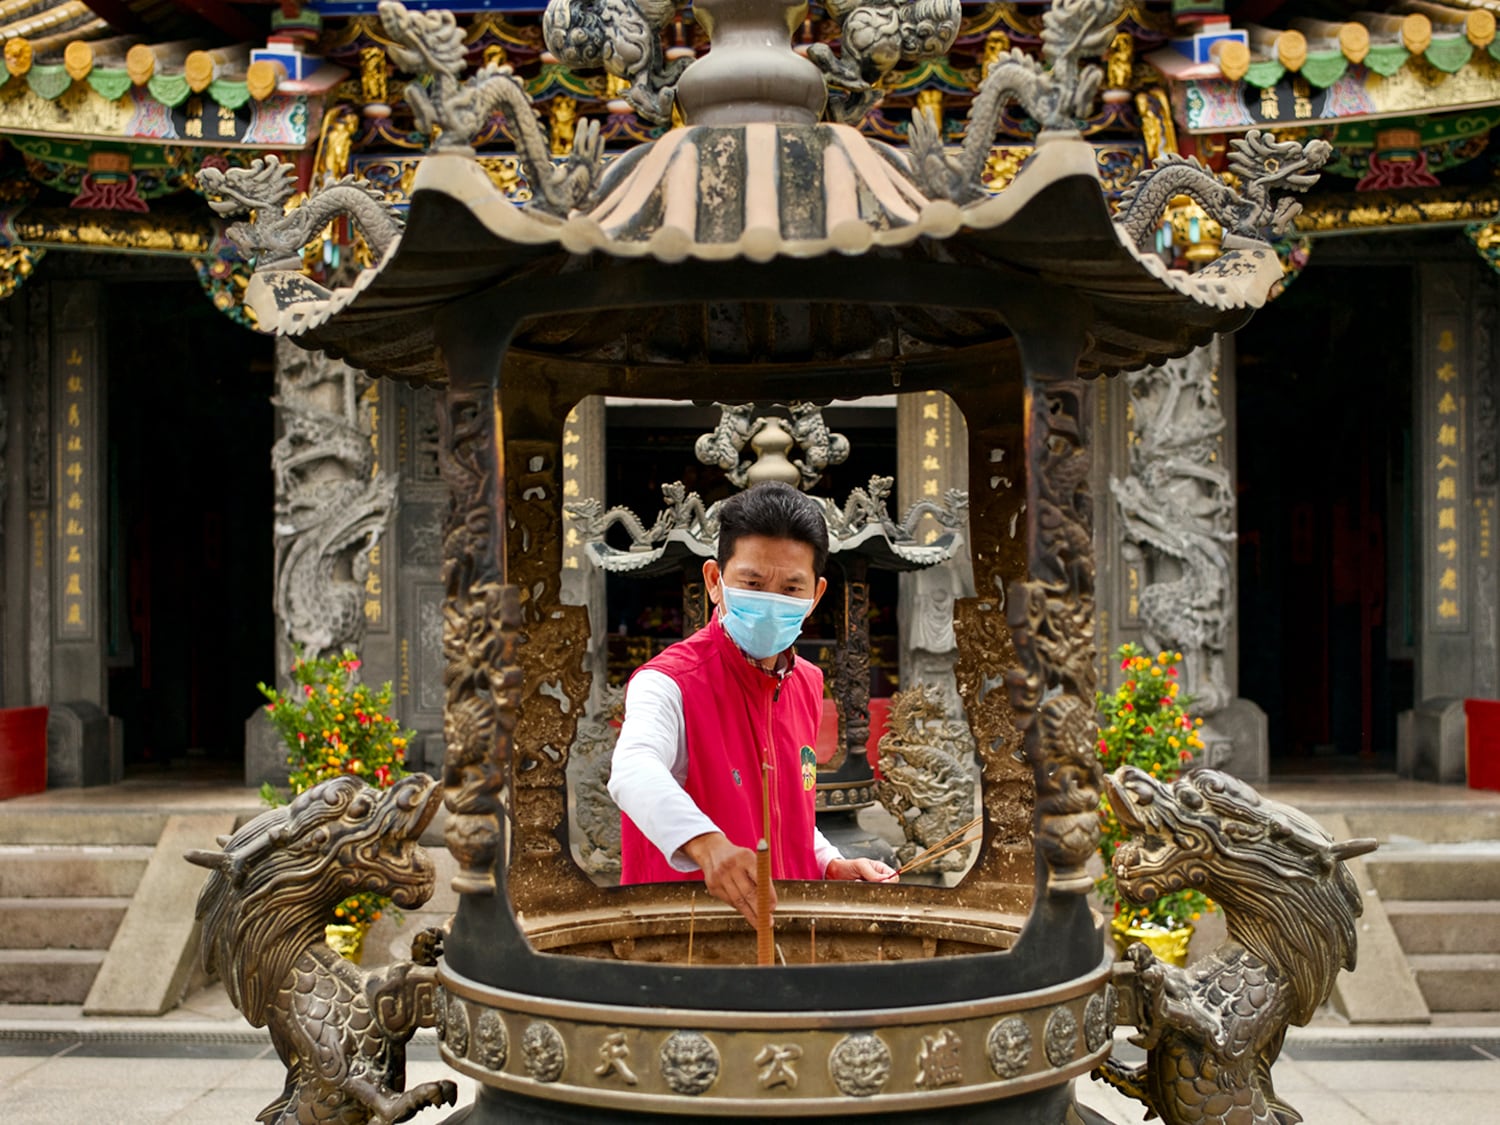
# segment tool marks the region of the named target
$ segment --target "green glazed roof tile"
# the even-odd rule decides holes
[[[110,69],[93,68],[86,79],[95,92],[108,101],[118,100],[129,90],[132,84],[128,72],[123,69]]]
[[[242,81],[215,79],[208,88],[209,95],[220,105],[236,111],[249,100],[250,96],[247,84]]]
[[[1463,35],[1432,39],[1423,56],[1436,68],[1447,73],[1455,73],[1468,62],[1473,52],[1473,47]]]
[[[65,67],[59,64],[52,65],[34,65],[28,72],[26,77],[29,88],[40,97],[49,100],[54,100],[67,90],[72,83],[72,79],[67,73]]]
[[[1364,63],[1368,69],[1385,77],[1390,77],[1399,71],[1409,57],[1409,52],[1402,46],[1395,44],[1372,44]]]
[[[153,98],[167,106],[174,107],[185,101],[190,92],[186,77],[181,74],[166,75],[155,74],[148,81],[148,89]]]
[[[1273,86],[1281,79],[1286,72],[1285,68],[1278,60],[1266,60],[1251,63],[1246,74],[1244,81],[1251,85],[1261,88]]]
[[[1338,80],[1347,70],[1349,61],[1340,50],[1309,53],[1300,72],[1312,86],[1319,88],[1326,88]]]

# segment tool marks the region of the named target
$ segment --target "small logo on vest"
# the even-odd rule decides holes
[[[733,780],[736,786],[742,786],[742,780],[740,772],[738,769],[732,769],[731,772]]]
[[[816,755],[811,746],[802,746],[801,751],[801,774],[804,791],[812,791],[816,786],[817,763]]]

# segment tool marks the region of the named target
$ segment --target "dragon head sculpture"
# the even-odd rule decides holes
[[[419,773],[402,779],[387,789],[377,789],[350,775],[330,779],[297,796],[290,804],[260,814],[221,843],[222,852],[193,851],[185,858],[212,871],[198,897],[197,916],[203,927],[202,960],[207,972],[219,972],[232,1002],[253,1026],[264,1026],[277,995],[304,951],[319,940],[335,905],[354,893],[371,892],[387,896],[399,907],[414,908],[426,902],[434,890],[434,865],[417,842],[442,802],[442,788],[431,778]]]
[[[1118,849],[1113,863],[1118,888],[1129,899],[1147,903],[1161,894],[1190,887],[1202,890],[1223,907],[1230,939],[1250,950],[1289,979],[1294,997],[1289,1012],[1292,1022],[1304,1024],[1327,997],[1339,970],[1354,968],[1357,919],[1363,910],[1359,891],[1343,860],[1373,851],[1377,842],[1369,838],[1336,842],[1311,819],[1289,806],[1267,799],[1234,777],[1207,768],[1190,772],[1169,785],[1127,765],[1105,779],[1111,808],[1133,838]]]

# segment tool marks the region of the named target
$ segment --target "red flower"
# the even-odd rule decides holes
[[[307,734],[304,732],[298,732],[297,736],[300,742],[306,742],[307,738]]]
[[[388,766],[380,765],[375,772],[378,783],[381,788],[388,787],[391,782],[390,772]]]
[[[1193,756],[1191,751],[1185,749],[1179,754],[1182,761],[1186,762],[1192,759]]]
[[[1133,705],[1129,703],[1122,704],[1121,710],[1126,712],[1130,712],[1134,710]]]
[[[1108,748],[1106,740],[1101,738],[1098,743],[1098,748],[1101,753],[1107,752]]]
[[[1124,686],[1126,691],[1134,691],[1137,685],[1135,681],[1127,681]]]
[[[1167,675],[1175,678],[1178,674],[1178,670],[1175,666],[1167,668]]]
[[[1170,698],[1166,697],[1162,697],[1159,701],[1160,705],[1164,707],[1169,707],[1172,702]]]
[[[1128,657],[1121,661],[1121,670],[1128,670],[1128,669],[1132,660]]]
[[[1154,735],[1155,732],[1153,727],[1149,726],[1143,728],[1144,733],[1147,735]]]

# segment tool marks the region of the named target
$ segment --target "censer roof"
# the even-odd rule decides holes
[[[557,163],[522,86],[506,69],[489,66],[460,82],[466,63],[450,17],[380,7],[399,65],[426,70],[431,84],[407,86],[419,124],[434,136],[433,151],[416,173],[405,232],[377,215],[379,264],[332,293],[294,270],[301,262],[268,234],[247,298],[262,327],[340,356],[370,372],[426,384],[447,380],[436,333],[454,305],[513,326],[509,350],[599,370],[593,388],[650,396],[680,394],[684,369],[713,373],[750,398],[793,370],[803,398],[858,394],[905,363],[945,366],[950,387],[990,374],[1018,316],[1089,334],[1079,369],[1095,375],[1161,362],[1243,323],[1283,274],[1264,233],[1284,231],[1298,207],[1271,190],[1305,191],[1328,148],[1241,137],[1230,160],[1244,196],[1195,162],[1164,156],[1126,191],[1116,216],[1105,205],[1092,150],[1075,127],[1102,77],[1082,60],[1104,51],[1121,12],[1115,0],[1080,0],[1053,6],[1044,22],[1043,65],[1020,51],[999,58],[988,69],[960,150],[948,147],[925,112],[912,116],[908,152],[869,140],[855,128],[872,96],[855,44],[842,62],[819,44],[818,65],[790,50],[788,6],[780,0],[703,0],[698,6],[723,45],[692,65],[656,62],[635,74],[626,95],[641,114],[664,124],[679,106],[689,122],[605,165],[597,121],[579,124],[570,156]],[[1192,274],[1166,267],[1151,246],[1164,211],[1185,192],[1223,226],[1222,255]],[[1002,109],[1015,100],[1041,125],[1033,155],[1003,192],[988,194],[981,177]],[[477,162],[467,141],[497,107],[505,111],[532,200],[514,203]],[[568,66],[598,67],[610,33],[555,3],[544,20],[549,46]],[[258,215],[239,234],[251,243],[270,209],[225,180],[223,190]],[[943,9],[942,35],[901,52],[946,49],[957,29],[956,2]],[[261,172],[233,173],[249,185]]]
[[[880,307],[842,341],[824,335],[830,364],[861,366],[857,352],[874,336],[904,332],[910,352],[959,351],[1010,336],[1000,310],[1005,288],[1042,282],[1072,290],[1088,305],[1092,340],[1082,364],[1090,374],[1128,369],[1178,355],[1245,321],[1283,272],[1271,247],[1247,241],[1193,274],[1166,268],[1155,254],[1139,250],[1107,213],[1091,148],[1078,137],[1046,138],[1006,192],[963,207],[924,196],[904,169],[903,155],[875,145],[846,125],[755,125],[679,129],[619,160],[602,183],[597,204],[561,219],[514,203],[466,156],[430,155],[417,171],[406,231],[380,264],[347,288],[329,292],[298,273],[257,273],[247,297],[262,326],[347,359],[374,374],[433,384],[446,379],[433,339],[435,310],[487,289],[503,288],[515,305],[536,309],[535,341],[523,329],[513,347],[582,360],[609,354],[597,319],[575,348],[568,343],[575,330],[547,323],[547,318],[644,304],[771,299],[779,287],[756,282],[753,268],[823,260],[837,264],[844,283],[821,302]],[[700,297],[679,300],[623,284],[634,263],[699,265]],[[924,327],[924,310],[954,307],[954,293],[935,293],[924,284],[933,267],[951,269],[967,316]],[[691,362],[701,344],[685,326],[678,342],[655,340],[655,352],[668,362]],[[536,283],[546,277],[562,282],[561,307],[543,302]],[[904,300],[891,301],[880,274],[904,290]],[[619,336],[640,323],[638,313],[620,319]],[[893,355],[873,363],[883,379]],[[818,357],[787,354],[786,362],[807,362]]]

